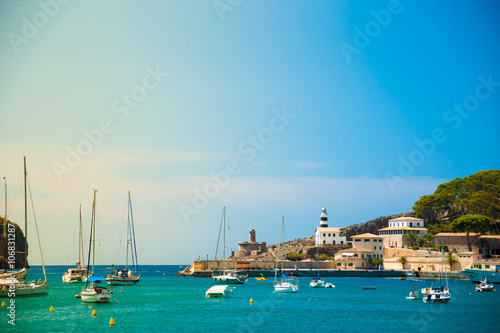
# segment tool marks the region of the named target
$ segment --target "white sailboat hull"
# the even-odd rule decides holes
[[[45,281],[45,283],[41,285],[29,284],[20,284],[22,283],[15,284],[15,286],[12,290],[11,287],[7,285],[2,285],[2,290],[0,290],[0,298],[6,298],[11,297],[12,294],[16,298],[21,297],[44,296],[48,294],[48,285]]]
[[[314,280],[310,282],[310,287],[313,288],[324,288],[325,286],[325,282],[322,280]]]
[[[281,282],[274,284],[274,286],[275,292],[280,293],[297,293],[298,291],[298,286],[292,283],[288,282]]]
[[[81,295],[80,293],[82,302],[87,303],[109,303],[112,295],[114,291],[104,288],[86,288],[82,290]]]
[[[448,289],[446,288],[423,288],[420,293],[421,296],[424,303],[448,303],[451,297],[451,295]]]
[[[128,285],[134,285],[139,282],[139,277],[127,277],[123,278],[115,277],[108,277],[106,280],[107,284],[115,286],[115,285],[119,286]]]

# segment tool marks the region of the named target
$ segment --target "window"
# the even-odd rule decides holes
[[[328,237],[331,237],[331,234],[329,232]]]
[[[323,237],[326,237],[326,235],[327,234],[323,233]]]
[[[410,222],[410,227],[412,227],[412,222]]]
[[[362,240],[358,239],[355,239],[355,242],[360,242]]]
[[[327,241],[323,240],[323,244],[326,244],[326,242]]]
[[[358,257],[358,254],[354,254],[354,257]]]
[[[333,234],[333,237],[335,237],[335,234]]]

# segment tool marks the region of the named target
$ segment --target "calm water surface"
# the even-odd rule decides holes
[[[108,304],[85,304],[73,297],[81,290],[82,284],[63,284],[60,277],[69,267],[61,266],[49,266],[47,270],[49,283],[49,293],[47,297],[16,299],[16,326],[8,325],[7,308],[1,308],[0,331],[39,332],[95,332],[99,331],[122,332],[269,332],[278,330],[282,332],[382,332],[498,332],[500,313],[500,284],[497,292],[475,293],[472,282],[461,280],[449,280],[452,298],[449,304],[429,304],[405,299],[411,288],[410,281],[387,278],[326,278],[326,282],[332,282],[336,287],[332,289],[313,289],[309,287],[310,278],[299,278],[299,294],[273,294],[272,281],[255,281],[251,278],[246,284],[237,286],[232,297],[224,299],[206,299],[203,294],[212,284],[209,278],[176,277],[172,275],[180,270],[180,266],[142,266],[141,282],[135,286],[116,286],[113,301]],[[29,278],[36,280],[41,276],[41,268],[35,267],[29,271]],[[361,290],[362,285],[378,286],[376,290]],[[425,280],[420,287],[430,286],[433,280]],[[111,317],[117,322],[113,328],[108,325]],[[93,308],[98,312],[96,317],[91,316]],[[54,313],[49,311],[50,306],[55,308]],[[255,303],[249,303],[251,297]]]

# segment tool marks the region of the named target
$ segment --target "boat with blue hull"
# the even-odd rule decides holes
[[[479,283],[485,279],[486,278],[489,283],[500,284],[500,270],[491,270],[471,269],[464,269],[459,273],[461,274],[467,278],[473,283]],[[500,268],[500,267],[496,266],[498,268]]]

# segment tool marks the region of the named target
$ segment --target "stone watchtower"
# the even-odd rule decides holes
[[[249,256],[255,256],[267,251],[266,242],[256,242],[256,234],[255,229],[250,229],[249,234],[249,242],[239,242],[238,244],[239,246],[238,251],[233,251],[232,256],[236,258],[243,258]]]
[[[250,229],[249,234],[249,243],[254,243],[256,242],[256,238],[255,229]]]

